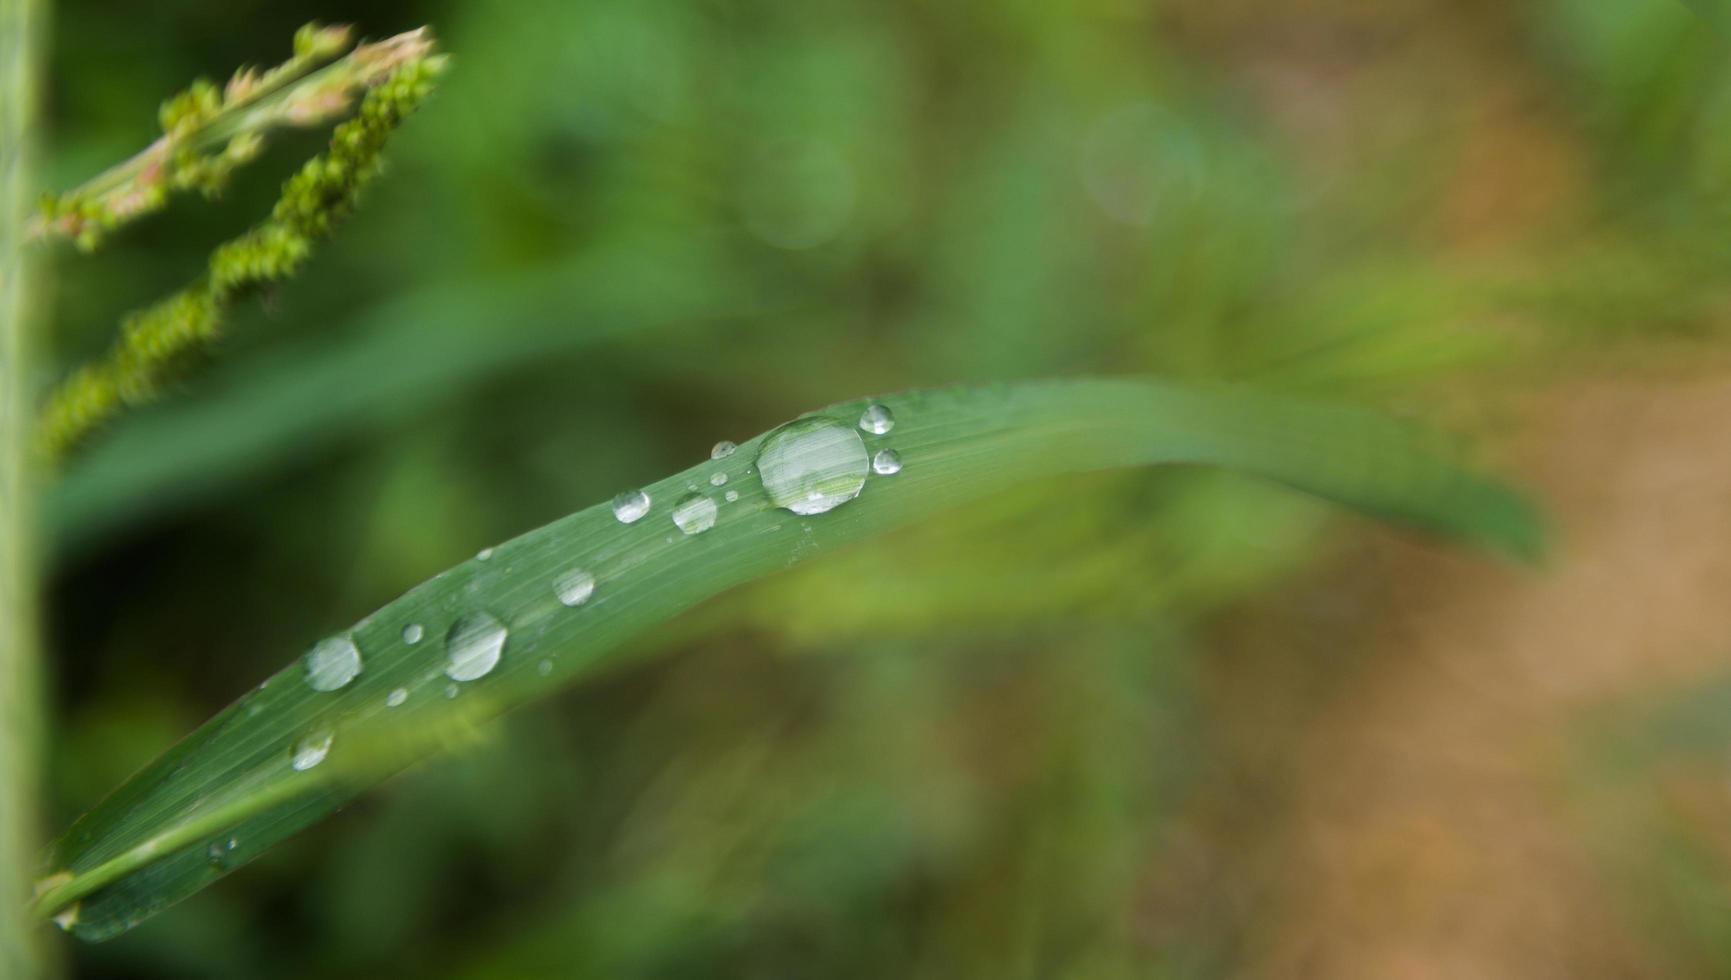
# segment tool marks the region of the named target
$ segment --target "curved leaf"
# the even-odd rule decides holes
[[[360,674],[335,691],[314,690],[302,661],[288,666],[158,759],[75,825],[53,850],[54,866],[65,870],[45,881],[36,907],[85,939],[109,938],[209,884],[401,767],[470,731],[473,726],[617,660],[631,637],[712,595],[847,543],[961,504],[1015,483],[1083,470],[1160,463],[1222,465],[1365,511],[1531,558],[1541,547],[1536,517],[1518,495],[1447,463],[1398,423],[1358,410],[1293,402],[1239,389],[1124,380],[1084,380],[914,392],[879,399],[897,421],[885,435],[861,433],[869,449],[896,449],[904,466],[898,474],[870,476],[857,500],[806,518],[774,506],[756,474],[761,435],[725,458],[706,462],[645,488],[655,503],[646,518],[623,525],[603,503],[522,535],[427,582],[346,631],[363,658]],[[482,612],[509,630],[498,666],[474,680],[447,677],[448,639],[463,635]],[[688,536],[670,518],[673,502],[693,492],[708,495],[720,508],[714,528]],[[560,579],[578,568],[594,576],[594,595],[570,607],[557,594]],[[290,764],[297,742],[329,733],[329,756],[302,772]],[[852,427],[869,402],[856,400],[818,412]]]

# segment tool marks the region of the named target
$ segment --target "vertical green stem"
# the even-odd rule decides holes
[[[0,976],[30,978],[46,973],[40,930],[25,915],[26,899],[36,863],[41,707],[34,524],[30,503],[32,491],[30,386],[31,342],[26,322],[31,306],[24,232],[30,198],[30,169],[39,65],[40,0],[0,0]]]

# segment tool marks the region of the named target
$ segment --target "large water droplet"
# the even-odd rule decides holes
[[[402,705],[408,700],[409,692],[404,688],[400,687],[392,690],[387,696],[385,703],[387,707],[394,708]]]
[[[561,603],[566,606],[573,607],[582,605],[592,596],[595,586],[595,580],[592,574],[582,569],[575,569],[560,577],[554,584],[554,589]]]
[[[493,670],[500,660],[507,637],[507,628],[498,620],[486,612],[475,612],[459,617],[452,625],[446,637],[447,653],[446,675],[454,681],[471,681],[484,676]]]
[[[294,744],[291,753],[291,767],[297,771],[309,770],[320,764],[327,757],[333,741],[333,734],[328,730],[321,730],[303,737]]]
[[[403,627],[401,635],[404,642],[409,645],[414,645],[419,643],[424,635],[424,629],[420,623],[409,623]]]
[[[824,513],[859,496],[869,469],[868,453],[858,431],[832,419],[817,417],[798,420],[777,430],[765,440],[756,461],[763,487],[772,504],[803,516]]]
[[[716,522],[718,509],[714,500],[700,493],[693,493],[681,499],[675,506],[672,512],[672,519],[682,532],[688,535],[699,534],[713,527]]]
[[[892,413],[883,405],[874,403],[868,406],[863,412],[858,422],[859,428],[876,435],[882,435],[887,433],[894,427],[895,421]]]
[[[615,518],[622,523],[631,524],[642,518],[650,511],[652,502],[650,496],[645,490],[637,490],[625,491],[615,496],[612,502],[612,508]]]
[[[880,475],[893,475],[900,472],[902,465],[899,454],[895,450],[886,448],[879,451],[873,456],[872,465],[873,471]]]
[[[308,685],[317,691],[326,692],[338,690],[350,683],[362,670],[362,662],[360,652],[351,637],[345,633],[319,641],[304,657],[303,661]]]
[[[736,444],[731,441],[724,440],[715,444],[711,452],[711,460],[720,460],[732,455],[738,448]]]

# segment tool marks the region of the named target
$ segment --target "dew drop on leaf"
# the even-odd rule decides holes
[[[582,569],[575,569],[558,578],[554,584],[554,590],[561,603],[568,607],[577,607],[588,601],[595,589],[595,579],[591,573]]]
[[[813,515],[827,512],[859,496],[870,467],[869,456],[858,431],[832,419],[818,417],[799,420],[784,426],[766,438],[756,462],[762,484],[771,503],[799,515]]]
[[[902,465],[899,454],[895,450],[886,448],[879,451],[873,456],[872,463],[873,471],[880,475],[893,475],[900,472]]]
[[[297,771],[307,771],[322,763],[329,753],[333,740],[333,734],[327,730],[322,730],[303,737],[294,744],[291,753],[291,767]]]
[[[343,634],[320,640],[303,658],[307,684],[316,691],[326,692],[339,690],[348,684],[362,671],[362,660],[358,648],[350,636]]]
[[[233,837],[210,842],[206,850],[207,861],[213,868],[225,869],[229,866],[232,853],[238,843]]]
[[[624,491],[615,496],[612,502],[612,510],[615,517],[619,522],[626,524],[635,523],[650,512],[652,501],[647,491],[639,490]]]
[[[858,422],[859,428],[875,435],[882,435],[888,433],[893,427],[895,423],[893,415],[889,409],[880,404],[875,403],[868,406],[863,412]]]
[[[699,492],[683,497],[675,506],[672,512],[672,519],[682,532],[688,535],[697,535],[712,528],[716,522],[718,508],[713,500]]]
[[[452,625],[446,636],[447,660],[445,674],[454,681],[465,682],[477,679],[490,673],[499,662],[507,637],[507,628],[498,620],[486,612],[475,612],[459,617]]]

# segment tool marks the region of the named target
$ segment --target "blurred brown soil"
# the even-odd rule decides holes
[[[1731,622],[1731,365],[1686,363],[1670,342],[1632,346],[1624,363],[1573,371],[1495,409],[1504,471],[1518,475],[1551,509],[1559,544],[1546,569],[1523,570],[1412,537],[1366,529],[1351,549],[1264,605],[1227,616],[1207,668],[1224,762],[1151,875],[1144,921],[1153,948],[1173,937],[1215,935],[1236,975],[1257,978],[1599,978],[1696,976],[1706,969],[1656,936],[1635,898],[1595,850],[1581,803],[1564,784],[1581,718],[1597,708],[1724,675]],[[1291,5],[1179,0],[1167,15],[1168,35],[1242,84],[1321,205],[1373,193],[1390,226],[1409,229],[1441,260],[1491,255],[1511,267],[1538,269],[1558,260],[1546,243],[1591,233],[1592,148],[1537,56],[1530,10],[1487,0],[1311,0]],[[1419,181],[1409,194],[1374,183],[1387,170]]]
[[[1593,707],[1723,674],[1731,633],[1731,464],[1731,369],[1701,378],[1572,381],[1527,399],[1506,462],[1550,507],[1559,541],[1548,568],[1515,569],[1444,546],[1380,532],[1269,608],[1232,619],[1210,677],[1233,759],[1192,823],[1217,864],[1189,883],[1159,882],[1159,892],[1235,879],[1252,882],[1229,912],[1243,937],[1231,959],[1252,977],[1411,978],[1675,977],[1699,969],[1656,943],[1590,851],[1578,807],[1561,786],[1572,726]]]

